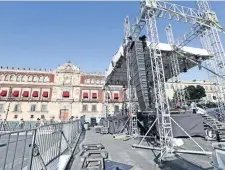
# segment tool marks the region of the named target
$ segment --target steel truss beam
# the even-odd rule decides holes
[[[173,146],[170,150],[171,153],[184,153],[193,154],[197,154],[212,155],[212,152],[206,151],[185,131],[172,117],[170,117],[171,121],[175,124],[190,138],[198,147],[199,149],[200,147],[201,151],[191,150],[186,150],[174,149]],[[161,147],[147,146],[141,145],[141,144],[147,135],[155,124],[158,119],[158,117],[152,124],[151,126],[145,135],[138,144],[131,145],[134,147],[139,148],[143,148],[148,149],[157,150],[162,152],[163,148]]]
[[[216,14],[212,12],[211,13],[207,13],[207,15],[203,17],[201,11],[196,9],[183,6],[163,1],[155,0],[142,0],[140,6],[140,10],[135,19],[134,23],[131,28],[131,31],[130,36],[131,36],[136,39],[141,32],[143,28],[144,28],[146,23],[145,19],[145,15],[147,10],[154,11],[156,17],[158,18],[162,18],[166,19],[173,20],[180,22],[195,24],[201,25],[205,27],[211,27],[210,22],[211,24],[211,17],[209,16],[213,16]]]
[[[180,70],[178,59],[178,57],[176,53],[172,52],[170,56],[171,68],[172,68],[173,78],[173,88],[176,93],[176,100],[178,100],[179,101],[181,105],[185,106],[186,105],[185,94],[181,87]],[[168,44],[170,44],[173,50],[175,50],[174,47],[175,45],[174,38],[172,30],[172,26],[170,25],[165,28]]]
[[[130,135],[136,134],[138,133],[137,124],[137,117],[135,108],[135,104],[136,102],[134,101],[135,95],[135,89],[134,87],[132,67],[131,60],[131,53],[129,48],[127,46],[126,51],[126,56],[127,68],[127,72],[128,88],[128,94],[129,106],[129,110],[128,110],[130,118],[129,127],[130,127],[129,132]]]
[[[202,46],[213,55],[213,59],[211,59],[206,63],[210,69],[211,69],[218,74],[224,77],[225,73],[225,60],[224,51],[216,25],[211,24],[210,22],[210,27],[207,29],[205,29],[200,38],[202,43]],[[224,120],[225,109],[225,105],[222,94],[224,82],[224,79],[219,76],[212,78],[216,88],[216,94],[219,106],[220,113],[222,113],[222,119]],[[199,9],[200,10],[202,15],[205,15],[211,11],[207,0],[197,0],[197,4]],[[215,18],[217,20],[216,15]]]
[[[153,11],[148,10],[145,17],[146,17],[147,28],[148,38],[151,42],[150,49],[150,55],[151,65],[153,77],[154,93],[155,101],[155,105],[157,117],[158,118],[157,123],[159,128],[160,144],[162,148],[161,153],[161,155],[159,159],[160,160],[169,152],[170,152],[173,147],[172,142],[173,137],[172,130],[172,126],[171,122],[170,115],[168,100],[166,96],[165,85],[165,78],[163,65],[161,52],[159,48],[158,47],[159,41],[156,23],[155,15]]]
[[[215,75],[220,75],[222,76],[214,76],[212,79],[215,85],[216,89],[215,93],[218,101],[219,107],[220,112],[224,114],[225,112],[225,105],[223,99],[222,101],[223,96],[221,96],[222,92],[222,88],[224,84],[224,78],[220,77],[225,75],[225,71],[224,66],[225,66],[224,51],[219,35],[218,30],[218,22],[215,13],[211,12],[207,0],[199,1],[197,1],[198,7],[199,8],[198,15],[205,19],[204,22],[206,23],[200,22],[199,22],[198,18],[196,18],[198,21],[194,23],[191,29],[191,31],[185,34],[176,41],[176,45],[174,48],[175,50],[179,50],[194,39],[199,36],[202,43],[203,48],[205,48],[208,52],[212,54],[213,58],[208,61],[206,61],[207,66],[208,66],[207,70],[212,70],[209,72],[213,73],[214,71]]]
[[[222,86],[224,83],[223,84],[222,79],[224,79],[224,77],[216,76],[211,73],[210,75],[209,73],[211,80],[215,86],[215,90],[214,92],[218,102],[218,108],[220,112],[220,113],[224,113],[224,105],[222,101],[221,95],[223,94],[222,91]],[[220,75],[219,72],[219,70],[217,66],[215,58],[213,58],[211,59],[206,61],[206,66],[212,70],[216,73]],[[201,42],[204,49],[210,50],[212,48],[208,45],[210,45],[209,40],[207,36],[204,36],[200,37]]]
[[[129,34],[124,34],[131,36],[133,41],[137,40],[138,37],[145,26],[146,26],[149,39],[151,43],[149,48],[150,50],[150,57],[152,73],[154,90],[155,103],[155,107],[157,118],[156,124],[157,123],[160,139],[160,148],[161,154],[159,160],[161,160],[166,154],[174,152],[173,142],[172,141],[173,137],[170,112],[165,90],[165,77],[164,72],[161,52],[158,47],[159,41],[156,23],[156,18],[163,18],[192,24],[193,27],[191,31],[187,34],[179,41],[174,49],[178,50],[195,38],[203,33],[207,30],[208,34],[207,35],[209,39],[213,39],[212,44],[207,44],[215,57],[216,67],[221,66],[220,72],[214,71],[221,74],[225,72],[221,70],[225,65],[224,59],[223,53],[224,54],[223,50],[218,33],[217,19],[214,12],[208,11],[203,13],[201,10],[194,9],[162,1],[152,0],[145,0],[141,1],[140,10],[136,18],[134,23],[131,28]],[[202,154],[207,154],[201,146],[194,141],[202,150]],[[186,153],[189,152],[193,153],[193,151],[181,151]],[[177,124],[182,130],[182,127]],[[130,66],[128,70],[132,69]],[[190,135],[186,134],[192,139]],[[130,82],[129,78],[127,82]]]
[[[198,24],[194,24],[191,28],[191,31],[187,33],[186,33],[182,36],[176,40],[175,45],[176,43],[176,48],[179,49],[180,49],[186,45],[190,42],[197,37],[202,34],[202,33],[206,28],[207,27]]]
[[[129,109],[129,128],[130,126],[129,133],[130,135],[134,135],[138,134],[137,121],[137,117],[135,109],[135,104],[136,102],[134,101],[135,95],[134,81],[133,76],[131,58],[131,50],[130,52],[131,39],[129,39],[130,33],[130,26],[129,19],[130,18],[126,17],[124,23],[124,34],[125,38],[124,40],[125,44],[124,49],[124,53],[126,57],[127,73],[127,77],[128,85],[127,89],[128,91]]]

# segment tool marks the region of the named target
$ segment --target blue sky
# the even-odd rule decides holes
[[[112,56],[116,51],[122,41],[123,35],[123,22],[126,15],[129,15],[131,19],[137,14],[139,7],[139,2],[0,2],[0,57],[2,66],[33,68],[37,69],[42,68],[54,69],[60,64],[69,61],[81,67],[82,70],[89,72],[104,72],[108,65]],[[213,2],[212,6],[221,22],[221,25],[225,27],[225,22],[223,16],[225,16],[223,9],[225,2]],[[158,22],[160,38],[162,42],[166,42],[164,29],[171,21],[161,20]],[[179,24],[172,22],[175,36],[182,35],[188,28],[183,24]],[[197,69],[182,77],[185,79],[195,79]],[[182,2],[182,5],[186,5],[193,6],[193,2]],[[202,72],[197,79],[201,78],[205,79]],[[200,46],[197,42],[195,45]]]

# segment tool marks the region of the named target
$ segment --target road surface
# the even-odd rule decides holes
[[[18,170],[24,168],[26,165],[27,167],[29,155],[31,151],[31,147],[30,147],[32,140],[32,134],[28,134],[27,136],[23,133],[18,136],[18,142],[16,142],[17,140],[17,135],[11,135],[9,139],[9,135],[0,135],[0,170],[3,170],[3,168],[5,165],[5,170],[9,170],[13,169]],[[7,146],[8,148],[7,156],[6,156]],[[4,165],[5,160],[6,157],[6,164]],[[9,145],[6,144],[9,142]],[[14,164],[13,162],[14,159]]]

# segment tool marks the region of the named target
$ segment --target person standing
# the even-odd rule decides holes
[[[40,126],[44,126],[45,124],[45,120],[43,119],[41,119]]]
[[[39,127],[40,125],[40,120],[41,119],[37,118],[36,125],[36,127]]]
[[[22,118],[19,123],[19,128],[22,129],[24,128],[24,122],[23,118]]]
[[[74,117],[75,116],[71,116],[69,120],[69,121],[73,121]]]
[[[5,118],[3,121],[3,130],[5,131],[10,129],[7,129],[7,126],[8,124]]]
[[[54,118],[53,116],[50,120],[50,124],[53,124],[54,122]]]
[[[0,120],[0,131],[1,131],[3,126],[3,122],[1,118]]]
[[[197,106],[195,102],[192,102],[191,105],[193,112],[193,114],[196,114],[197,112]]]

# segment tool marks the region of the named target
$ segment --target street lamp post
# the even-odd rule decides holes
[[[5,120],[7,121],[9,111],[11,103],[10,101],[9,103],[6,114]]]
[[[12,97],[12,87],[10,87],[9,92],[9,97],[7,98],[9,102],[9,103],[6,114],[5,120],[7,121],[8,116],[11,104],[13,98]]]

